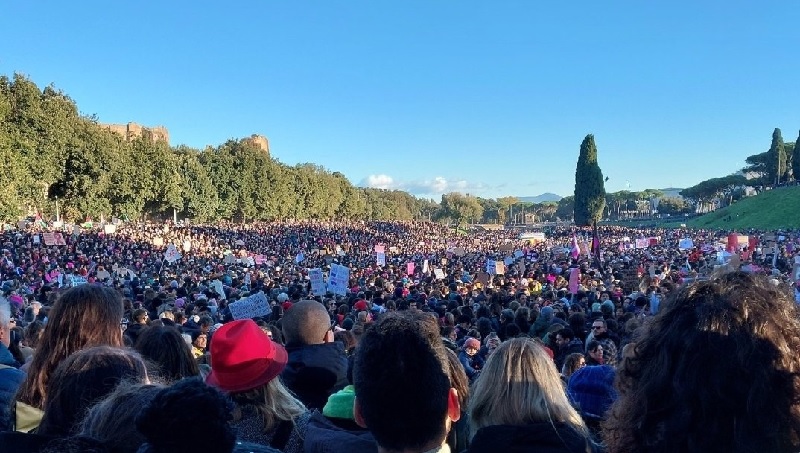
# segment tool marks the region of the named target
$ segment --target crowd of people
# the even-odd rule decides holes
[[[433,223],[309,221],[211,225],[132,223],[60,231],[63,242],[52,243],[51,226],[33,225],[2,232],[0,320],[0,446],[2,451],[178,452],[182,451],[383,452],[549,452],[800,451],[800,323],[797,288],[800,235],[792,231],[745,231],[743,241],[723,231],[602,227],[595,231],[556,226],[531,236],[511,229],[457,229]],[[311,284],[314,269],[330,280],[336,266],[350,270],[345,290],[320,291]],[[234,306],[262,294],[266,304],[244,318]]]

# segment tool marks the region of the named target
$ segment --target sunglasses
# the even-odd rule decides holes
[[[593,331],[594,330],[598,330],[603,328],[603,326],[592,326]]]

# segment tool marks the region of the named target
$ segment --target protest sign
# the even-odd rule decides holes
[[[71,286],[78,286],[89,283],[87,279],[81,276],[72,274],[70,278]]]
[[[374,247],[374,251],[377,253],[385,253],[385,246],[383,245],[375,245]]]
[[[220,300],[226,300],[226,296],[224,290],[223,283],[219,280],[214,280],[210,286],[217,294]]]
[[[322,270],[318,268],[314,268],[309,270],[309,277],[311,286],[311,290],[313,294],[319,296],[323,296],[326,294],[326,290]]]
[[[380,266],[385,266],[386,264],[386,257],[385,253],[379,252],[376,255],[376,264]]]
[[[486,273],[490,275],[496,275],[496,263],[494,260],[490,259],[488,261],[487,259],[486,269]]]
[[[408,262],[407,265],[407,274],[409,275],[413,275],[415,270],[415,263],[413,262]]]
[[[54,233],[54,239],[55,245],[63,246],[67,245],[64,237],[62,233]]]
[[[229,253],[224,256],[223,263],[227,265],[235,264],[236,262],[236,257],[231,253]]]
[[[259,292],[244,299],[241,299],[228,305],[230,311],[232,316],[235,320],[246,319],[251,319],[257,317],[265,317],[270,315],[272,311],[267,298],[262,291]]]
[[[514,258],[509,256],[504,259],[504,263],[506,266],[510,266],[514,262]]]
[[[303,253],[301,252],[297,254],[295,258],[295,263],[302,263],[305,259],[305,257]]]
[[[114,224],[106,224],[104,227],[104,233],[107,234],[112,234],[116,233],[116,225]]]
[[[693,240],[690,238],[684,238],[679,241],[679,249],[683,250],[692,249],[694,246]]]
[[[331,267],[328,283],[328,290],[333,293],[344,296],[348,293],[350,270],[349,268],[338,264],[332,264]]]
[[[439,268],[435,268],[434,271],[435,278],[441,280],[445,278],[445,275],[443,270]]]
[[[482,286],[486,287],[488,284],[491,278],[489,274],[484,272],[479,272],[476,277],[476,282],[481,284]]]
[[[422,272],[426,274],[429,272],[429,262],[426,258],[423,263],[423,268]]]
[[[635,248],[637,249],[641,249],[648,248],[650,244],[650,242],[648,238],[637,238],[635,241]]]
[[[524,256],[524,252],[521,250],[516,250],[514,253],[514,258],[517,259],[518,259]]]
[[[41,243],[41,240],[39,235],[34,235],[32,238],[33,244],[37,244],[37,245]]]
[[[164,245],[164,241],[162,237],[154,237],[152,240],[152,242],[153,246],[160,247]]]
[[[495,261],[495,273],[498,275],[504,275],[505,273],[505,265],[503,262],[499,261]]]
[[[182,257],[182,256],[173,243],[169,245],[165,253],[164,258],[168,263],[172,264],[176,261]]]
[[[192,244],[190,240],[185,240],[182,245],[183,251],[187,253],[191,251]]]

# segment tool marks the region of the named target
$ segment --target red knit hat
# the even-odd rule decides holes
[[[287,351],[280,345],[272,341],[258,326],[254,321],[247,319],[234,321],[224,325],[215,332],[211,344],[211,364],[212,370],[205,381],[209,384],[227,392],[242,392],[256,388],[269,382],[281,373],[288,361]]]

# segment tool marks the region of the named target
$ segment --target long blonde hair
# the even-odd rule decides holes
[[[469,407],[470,427],[472,437],[480,428],[496,425],[508,425],[519,426],[537,422],[564,423],[585,437],[589,438],[589,431],[579,415],[570,404],[564,391],[559,374],[553,362],[539,343],[528,338],[517,338],[502,343],[489,358],[474,387]]]
[[[270,431],[281,421],[293,421],[308,410],[303,403],[296,399],[282,383],[278,377],[266,384],[248,391],[230,394],[231,398],[237,405],[234,415],[235,420],[241,418],[241,408],[245,406],[252,406],[263,418],[265,431]]]

